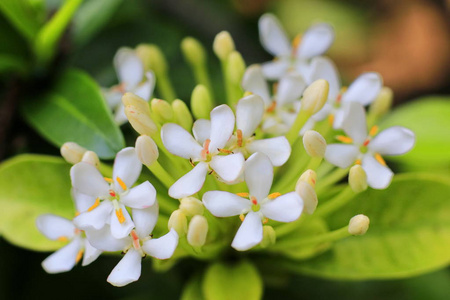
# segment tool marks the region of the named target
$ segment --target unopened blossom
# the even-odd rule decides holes
[[[155,82],[155,76],[152,71],[144,73],[144,66],[141,60],[138,56],[135,51],[129,48],[120,48],[117,52],[114,58],[114,65],[119,82],[120,83],[108,89],[103,89],[103,93],[106,99],[108,105],[114,112],[114,118],[117,124],[121,125],[127,122],[127,118],[125,114],[124,106],[121,100],[123,95],[127,92],[131,92],[145,100],[148,101],[153,93]]]
[[[266,155],[257,152],[250,157],[246,162],[244,174],[245,181],[250,193],[243,193],[235,194],[223,191],[209,191],[204,194],[202,199],[205,206],[215,217],[223,217],[240,216],[242,223],[233,240],[231,246],[237,250],[242,251],[248,250],[261,242],[263,237],[263,224],[269,219],[281,222],[291,222],[297,220],[301,215],[303,208],[303,201],[297,193],[292,192],[282,195],[278,193],[269,194],[273,179],[273,167],[269,159]]]
[[[84,232],[76,227],[71,220],[52,214],[45,214],[39,216],[36,220],[36,225],[39,231],[44,234],[47,238],[69,243],[67,245],[53,253],[42,262],[42,266],[47,273],[57,273],[69,271],[83,258],[82,262],[82,266],[85,266],[96,260],[98,256],[103,252],[93,247],[85,237]]]
[[[223,150],[234,131],[235,119],[233,112],[227,105],[221,105],[211,110],[211,121],[200,119],[195,122],[193,128],[194,137],[187,131],[179,125],[172,123],[167,123],[162,127],[161,132],[162,141],[167,150],[173,154],[190,160],[193,164],[197,163],[193,169],[174,183],[169,189],[169,195],[174,198],[180,199],[195,194],[202,188],[207,174],[213,171],[221,180],[231,183],[238,179],[242,172],[244,167],[244,158],[241,152],[233,154]]]
[[[334,30],[329,24],[323,23],[316,24],[312,26],[301,36],[296,37],[291,45],[285,32],[277,18],[271,14],[264,14],[259,20],[259,32],[261,43],[268,52],[276,57],[273,61],[264,63],[262,66],[263,72],[265,77],[271,80],[279,79],[290,70],[295,70],[304,77],[309,77],[309,60],[316,56],[322,55],[331,45],[334,39]]]
[[[117,155],[114,163],[113,172],[113,178],[107,178],[103,177],[99,170],[90,164],[81,162],[73,166],[71,170],[71,176],[72,184],[76,194],[75,201],[80,203],[80,198],[86,198],[82,207],[86,208],[90,198],[95,200],[87,210],[82,212],[73,220],[77,227],[84,230],[97,230],[103,228],[106,223],[110,225],[112,235],[116,238],[122,238],[128,235],[135,226],[126,208],[127,207],[131,208],[133,212],[137,210],[147,208],[151,206],[155,203],[156,195],[156,191],[150,182],[147,181],[132,188],[139,176],[142,168],[142,164],[138,158],[134,148],[128,147],[120,151]]]
[[[262,126],[262,131],[273,134],[283,134],[288,131],[297,116],[300,106],[300,99],[303,92],[306,87],[305,81],[301,75],[294,71],[286,74],[281,77],[273,93],[273,97],[271,96],[269,84],[264,77],[262,68],[257,65],[251,65],[246,71],[243,77],[242,86],[245,90],[261,97],[264,102],[264,120]]]
[[[343,122],[343,130],[349,136],[337,136],[337,139],[343,144],[331,144],[327,146],[325,157],[329,162],[341,168],[346,168],[354,164],[360,164],[366,173],[367,179],[367,184],[374,189],[383,189],[389,186],[393,176],[393,172],[388,168],[382,156],[385,155],[401,155],[411,150],[415,142],[415,136],[412,131],[404,127],[396,126],[386,129],[377,134],[378,128],[377,126],[372,127],[368,133],[364,108],[357,102],[351,102],[347,107],[346,115],[349,117]]]

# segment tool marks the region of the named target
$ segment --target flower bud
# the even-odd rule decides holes
[[[213,106],[211,97],[206,87],[202,85],[197,85],[194,89],[191,96],[191,108],[193,114],[196,119],[204,118],[202,119],[209,119],[211,110],[212,110]]]
[[[168,228],[169,230],[173,228],[173,229],[177,231],[177,232],[180,237],[185,235],[187,231],[187,219],[185,215],[182,211],[178,209],[173,212],[170,217],[168,223]]]
[[[265,248],[271,245],[275,244],[276,240],[276,233],[272,226],[266,225],[264,226],[263,227],[263,238],[260,244],[261,249],[262,248]]]
[[[175,123],[176,123],[188,131],[192,130],[193,122],[193,118],[191,113],[184,101],[177,99],[172,102],[172,107],[174,114]]]
[[[349,224],[348,228],[348,232],[352,235],[364,235],[367,231],[368,230],[370,221],[368,217],[362,214],[360,214],[351,218]]]
[[[325,79],[320,79],[315,81],[306,88],[303,93],[303,97],[301,101],[301,110],[307,112],[312,115],[318,112],[323,107],[326,102],[328,97],[329,88],[329,84]]]
[[[163,100],[157,99],[153,99],[150,104],[151,105],[151,109],[154,114],[155,118],[159,121],[160,124],[162,124],[173,121],[174,115],[172,107],[168,102]]]
[[[86,162],[94,166],[98,169],[100,165],[100,162],[98,157],[96,153],[92,151],[86,151],[83,156],[81,161],[84,162]]]
[[[213,50],[219,59],[223,61],[227,59],[230,53],[235,50],[235,47],[234,42],[230,34],[226,31],[223,31],[216,35],[216,36],[213,43]]]
[[[141,112],[136,107],[129,105],[125,107],[125,113],[129,121],[132,126],[139,134],[144,135],[148,135],[150,136],[156,133],[158,129],[156,125],[149,115]]]
[[[181,49],[186,60],[190,65],[194,66],[198,66],[204,64],[206,59],[206,54],[205,50],[199,41],[191,37],[187,37],[182,40],[181,45]]]
[[[208,224],[207,220],[204,216],[200,215],[195,215],[191,220],[189,224],[189,226],[187,234],[187,240],[190,245],[196,247],[200,247],[204,245],[205,244],[208,231]]]
[[[204,207],[202,202],[198,199],[194,197],[187,197],[182,199],[179,207],[182,212],[187,216],[191,217],[197,215],[202,215],[204,211]]]
[[[360,167],[362,166],[357,164],[350,168],[349,173],[348,181],[351,188],[355,193],[359,193],[364,191],[366,190],[368,186],[367,181],[367,177],[366,173],[362,167]]]
[[[125,93],[122,97],[122,103],[126,106],[130,105],[135,107],[142,113],[150,115],[150,108],[148,102],[140,97],[132,93],[128,92],[129,93]]]
[[[304,203],[304,207],[305,211],[309,214],[313,214],[317,206],[318,202],[317,194],[316,193],[314,189],[311,185],[304,181],[298,181],[295,188],[295,192],[301,197]]]
[[[314,157],[323,158],[326,150],[327,144],[325,140],[321,134],[316,131],[312,130],[307,130],[303,136],[303,141],[304,147],[309,156]]]
[[[369,114],[372,114],[378,117],[385,115],[390,109],[392,105],[393,99],[393,90],[388,87],[383,87],[378,95],[378,96],[370,106],[369,110]]]
[[[300,177],[297,183],[297,184],[301,181],[307,182],[309,184],[314,188],[316,184],[317,176],[316,172],[312,170],[309,169],[303,173]]]
[[[76,143],[74,142],[66,142],[61,146],[60,151],[61,155],[68,163],[75,164],[81,161],[83,157],[84,154],[87,150]]]
[[[228,58],[227,69],[227,75],[229,79],[231,82],[240,86],[246,67],[245,63],[240,53],[236,51],[234,51],[229,54]]]
[[[153,70],[157,74],[165,73],[167,70],[167,62],[160,48],[155,45],[149,44],[141,44],[136,48],[136,52],[139,57],[142,61],[144,65],[145,70]]]
[[[158,147],[151,137],[150,137],[146,135],[141,135],[136,139],[135,148],[136,153],[139,159],[144,165],[149,166],[151,165],[158,159],[159,155]]]

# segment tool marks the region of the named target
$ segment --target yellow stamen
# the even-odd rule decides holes
[[[272,193],[268,195],[269,200],[270,199],[274,199],[282,195],[280,194],[282,193],[276,192],[274,193]]]
[[[105,177],[104,176],[104,180],[108,182],[109,183],[113,183],[113,180],[111,178]]]
[[[268,218],[264,218],[263,222],[261,223],[266,224],[267,224],[269,220]]]
[[[376,153],[374,156],[375,158],[381,165],[386,166],[386,163],[380,154]]]
[[[360,165],[361,165],[361,160],[359,159],[358,158],[355,162],[355,164]]]
[[[328,121],[331,126],[334,122],[334,116],[335,115],[331,114],[328,116]]]
[[[292,49],[293,47],[292,51],[293,51],[292,55],[295,56],[297,49],[299,46],[301,42],[301,38],[302,38],[301,34],[299,34],[293,39],[292,44]]]
[[[234,153],[230,150],[224,149],[220,149],[220,147],[218,150],[220,153],[229,154]]]
[[[116,177],[116,179],[119,184],[123,190],[127,190],[127,186],[126,185],[120,177]]]
[[[80,216],[80,212],[78,211],[75,212],[75,216],[76,218],[79,214]]]
[[[62,236],[57,239],[57,240],[61,242],[67,242],[68,240],[69,239],[65,236]]]
[[[373,136],[377,134],[378,130],[379,129],[377,125],[375,125],[370,129],[369,134],[371,136]]]
[[[88,211],[92,211],[94,209],[99,206],[100,202],[100,199],[98,198],[96,198],[95,202],[92,206],[88,208]]]
[[[249,193],[243,192],[241,193],[236,193],[237,196],[244,197],[249,197]]]
[[[342,94],[346,92],[348,88],[349,87],[344,86],[342,88],[341,86],[340,93],[341,94]]]
[[[77,254],[76,259],[76,263],[78,263],[81,259],[83,255],[84,250],[83,252],[83,250],[79,250],[79,252]]]
[[[239,217],[242,222],[243,222],[245,218],[243,214],[239,214],[241,215]]]
[[[274,111],[276,107],[276,101],[273,101],[270,105],[266,110],[269,114],[270,113]]]
[[[254,94],[252,92],[248,91],[247,90],[244,94],[244,97]]]
[[[242,146],[243,138],[242,130],[238,129],[236,131],[237,140],[237,144],[239,148],[240,147]]]
[[[121,223],[119,224],[123,224],[125,222],[125,218],[123,214],[123,212],[121,208],[115,210],[116,216],[118,220]]]
[[[346,136],[338,135],[340,136],[336,136],[336,139],[341,142],[349,144],[354,142],[353,141],[352,138]]]

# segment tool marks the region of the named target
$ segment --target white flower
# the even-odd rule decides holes
[[[357,102],[351,102],[346,109],[347,118],[344,122],[343,129],[348,136],[338,136],[337,139],[347,144],[331,144],[327,146],[325,157],[329,162],[341,168],[346,168],[354,163],[360,164],[366,173],[368,185],[375,189],[383,189],[389,186],[393,176],[393,172],[387,167],[382,155],[401,155],[411,150],[415,142],[415,135],[411,130],[398,126],[392,127],[382,131],[376,135],[378,129],[375,125],[368,134],[364,108]]]
[[[155,75],[150,71],[145,73],[145,79],[144,76],[144,67],[142,62],[135,52],[135,51],[129,48],[120,48],[117,52],[114,58],[114,66],[119,80],[119,84],[109,89],[102,89],[108,105],[114,112],[114,116],[116,123],[120,125],[127,122],[127,118],[124,110],[124,106],[121,100],[123,95],[127,92],[131,92],[145,100],[148,101],[153,92],[155,83]]]
[[[265,63],[262,65],[264,76],[269,79],[274,80],[284,76],[289,69],[294,69],[302,75],[308,77],[309,71],[308,62],[311,58],[323,54],[331,45],[334,39],[334,32],[332,27],[325,23],[321,23],[313,25],[305,32],[300,41],[299,37],[295,39],[291,45],[284,30],[276,17],[271,14],[264,14],[259,21],[259,29],[260,39],[263,46],[267,51],[275,56],[274,61]]]
[[[93,229],[98,230],[105,226],[105,224],[110,224],[112,235],[117,238],[122,238],[128,235],[135,226],[125,206],[129,207],[134,211],[150,207],[155,203],[156,195],[156,191],[152,185],[147,181],[135,187],[131,188],[138,178],[142,169],[142,165],[137,156],[134,148],[128,147],[120,151],[117,155],[114,163],[113,172],[113,178],[104,178],[98,170],[93,166],[87,163],[81,162],[73,166],[71,170],[71,176],[72,184],[76,192],[96,199],[94,204],[75,218],[74,222],[78,228],[85,230]],[[76,202],[80,201],[76,196]],[[84,208],[88,205],[84,204]]]
[[[220,179],[226,182],[233,182],[241,175],[244,165],[244,158],[241,153],[231,154],[221,152],[230,138],[234,130],[235,118],[231,109],[225,105],[221,105],[211,110],[211,121],[205,120],[197,120],[193,127],[194,139],[190,133],[177,124],[171,123],[167,123],[162,127],[161,132],[162,141],[169,152],[173,154],[199,163],[193,169],[174,183],[169,190],[169,195],[174,198],[179,199],[192,195],[198,192],[203,185],[208,172],[214,171]]]
[[[263,75],[261,67],[257,65],[251,65],[246,71],[243,77],[242,83],[243,89],[259,96],[263,99],[265,108],[264,121],[262,127],[263,131],[272,134],[283,134],[288,131],[297,116],[300,106],[300,99],[303,92],[306,87],[306,83],[302,76],[295,72],[291,72],[281,77],[272,97],[271,96],[269,86]]]
[[[271,163],[267,156],[261,153],[254,153],[246,162],[244,176],[250,193],[244,193],[238,195],[223,191],[208,191],[203,196],[203,202],[206,208],[216,217],[221,217],[240,216],[243,221],[234,238],[232,243],[232,247],[240,251],[245,251],[260,243],[263,237],[263,222],[266,218],[281,222],[291,222],[299,218],[303,209],[303,201],[297,193],[291,192],[284,195],[280,195],[276,193],[269,195],[273,178],[273,168]],[[248,196],[249,200],[240,196]]]
[[[36,219],[36,223],[38,230],[51,240],[68,241],[68,244],[48,257],[42,262],[42,266],[47,273],[56,273],[65,272],[71,270],[81,259],[83,256],[82,266],[85,266],[96,260],[98,256],[103,252],[93,247],[85,237],[83,231],[75,227],[72,221],[52,214],[45,214],[40,216]]]

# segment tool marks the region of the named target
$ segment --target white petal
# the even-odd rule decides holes
[[[159,212],[159,207],[156,201],[155,204],[148,208],[144,209],[133,209],[132,212],[133,220],[135,224],[135,229],[137,233],[140,238],[144,238],[150,235],[154,228],[156,224],[158,218]]]
[[[81,241],[78,237],[70,243],[64,247],[55,252],[48,257],[42,262],[42,266],[46,272],[51,274],[56,273],[65,272],[71,270],[75,266],[76,262],[76,258],[81,248]]]
[[[282,107],[287,104],[299,99],[303,92],[306,87],[306,84],[302,76],[294,72],[290,72],[290,73],[282,77],[281,76],[277,90],[277,97],[276,95],[277,106]]]
[[[150,182],[146,181],[139,185],[130,189],[128,193],[121,195],[120,202],[128,207],[140,209],[146,208],[151,206],[155,203],[156,197],[156,190]]]
[[[308,119],[308,120],[304,125],[300,131],[299,135],[302,136],[306,133],[306,131],[313,129],[316,124],[317,121],[313,118],[314,114],[312,117]]]
[[[114,238],[119,239],[124,238],[129,235],[131,231],[135,226],[129,214],[124,205],[119,203],[119,206],[125,219],[124,223],[120,223],[115,210],[112,211],[110,221],[111,233]]]
[[[248,67],[244,75],[242,81],[242,85],[243,89],[261,97],[263,100],[266,106],[270,106],[271,102],[272,102],[271,98],[268,84],[265,79],[263,73],[262,68],[258,65],[252,65]]]
[[[328,144],[326,150],[325,155],[325,159],[332,164],[341,168],[345,168],[349,167],[353,163],[354,163],[360,153],[358,147],[354,145],[342,144]]]
[[[101,90],[104,97],[109,108],[112,109],[113,109],[123,102],[121,101],[123,94],[124,93],[122,93],[114,89],[114,87],[109,89],[105,88],[102,88]]]
[[[239,100],[236,110],[236,128],[241,130],[242,132],[243,139],[246,139],[252,136],[256,129],[258,127],[262,120],[264,112],[264,103],[261,97],[257,95],[250,95]]]
[[[99,257],[102,252],[103,251],[99,250],[91,245],[88,240],[89,239],[84,239],[84,251],[82,263],[82,266],[84,266],[88,265],[94,261]]]
[[[121,191],[122,189],[117,181],[117,176],[125,183],[128,188],[132,187],[138,178],[141,172],[142,168],[142,164],[138,157],[134,148],[132,147],[127,147],[118,152],[115,159],[113,169],[113,178],[116,182],[115,187],[116,191]]]
[[[284,75],[285,75],[288,70],[290,66],[290,62],[289,59],[284,59],[280,58],[282,59],[277,59],[272,61],[266,62],[261,65],[263,73],[263,74],[267,79],[272,80],[276,80],[280,78]]]
[[[365,106],[371,103],[378,95],[383,85],[383,82],[381,77],[378,73],[372,72],[361,74],[350,86],[349,86],[347,90],[342,96],[342,103],[349,102],[358,102]]]
[[[343,104],[344,107],[335,108],[333,111],[334,111],[333,116],[334,116],[333,125],[333,129],[336,130],[342,129],[346,117],[346,113],[344,108],[347,105]]]
[[[208,164],[204,163],[205,162],[200,162],[189,172],[177,180],[169,189],[168,193],[172,198],[179,199],[190,196],[198,192],[202,187],[206,178],[207,173],[209,170]]]
[[[324,23],[320,23],[312,26],[305,32],[303,36],[300,44],[297,50],[297,58],[308,59],[320,55],[327,51],[333,42],[335,34],[333,28],[328,24]]]
[[[410,130],[406,128],[398,126],[394,126],[382,131],[374,138],[369,142],[368,148],[371,152],[378,153],[382,155],[400,155],[405,153],[411,150],[415,143],[415,137],[414,133]]]
[[[76,164],[71,168],[70,173],[71,177],[72,185],[78,191],[84,194],[94,197],[109,197],[109,185],[104,179],[104,178],[95,166],[85,162],[81,162]]]
[[[169,233],[161,237],[156,239],[152,239],[144,242],[142,247],[144,252],[153,257],[160,259],[166,259],[170,258],[173,254],[178,244],[179,238],[177,232],[172,228]]]
[[[119,49],[114,58],[114,65],[120,82],[126,84],[126,89],[132,89],[140,83],[143,78],[144,70],[142,62],[133,50],[128,48]]]
[[[148,79],[144,82],[138,85],[134,91],[134,94],[147,101],[149,101],[154,89],[155,83],[155,77],[154,73],[151,71],[146,73],[146,78]]]
[[[361,104],[357,102],[352,102],[348,103],[344,103],[344,115],[345,115],[343,123],[343,129],[348,136],[352,138],[354,144],[359,145],[363,144],[368,135],[366,118],[365,111]]]
[[[106,224],[102,229],[98,230],[86,230],[85,233],[88,240],[91,245],[97,249],[103,251],[107,251],[111,252],[120,251],[124,250],[128,245],[131,245],[131,238],[129,237],[124,238],[120,239],[117,239],[112,236],[110,226]]]
[[[264,216],[272,220],[283,222],[291,222],[297,220],[300,216],[302,212],[303,208],[303,201],[299,195],[295,192],[291,192],[286,194],[285,194],[278,197],[273,200],[263,203],[260,210]]]
[[[334,101],[337,97],[340,91],[341,85],[340,81],[339,74],[335,65],[329,58],[323,57],[314,57],[311,62],[311,66],[310,83],[311,83],[319,79],[324,79],[328,81],[329,85],[329,90],[328,99],[332,99],[334,104]]]
[[[123,104],[121,103],[115,107],[114,120],[116,124],[121,125],[122,125],[128,122],[128,119],[125,113],[125,108]]]
[[[192,130],[195,138],[199,144],[203,145],[206,140],[210,138],[211,132],[211,124],[209,120],[203,119],[199,119],[194,122]]]
[[[326,103],[321,110],[320,110],[315,114],[312,116],[311,117],[312,120],[317,121],[315,122],[321,121],[328,117],[333,110],[333,106],[329,103]]]
[[[239,251],[245,251],[253,247],[261,242],[263,237],[263,229],[262,222],[260,217],[257,213],[250,211],[246,216],[243,222],[239,228],[232,242],[231,246],[235,249]]]
[[[223,155],[217,155],[213,157],[210,163],[210,168],[214,170],[218,176],[226,182],[232,182],[236,180],[240,176],[244,169],[244,162],[245,160],[242,153],[231,154],[222,156]]]
[[[205,206],[214,216],[219,217],[227,217],[239,215],[248,212],[251,208],[252,205],[250,201],[231,193],[223,191],[207,191],[203,196],[202,201]]]
[[[291,51],[291,46],[289,41],[284,30],[278,20],[274,15],[270,14],[265,14],[260,17],[258,24],[260,40],[263,46],[267,51],[275,56],[285,56],[290,55]]]
[[[231,136],[234,130],[235,124],[235,117],[233,112],[229,106],[225,105],[220,105],[212,110],[210,114],[211,122],[211,130],[209,150],[212,153],[219,151],[216,149],[225,147],[227,142]]]
[[[64,237],[68,239],[72,239],[74,235],[75,227],[71,221],[65,218],[56,215],[50,214],[44,214],[36,217],[36,225],[39,231],[45,235],[48,238],[52,240],[56,240],[61,237]]]
[[[73,188],[72,191],[72,196],[74,200],[76,211],[81,213],[86,211],[95,203],[96,197],[90,196],[82,193]]]
[[[202,148],[192,136],[192,135],[179,125],[172,123],[167,123],[162,126],[161,131],[161,136],[163,143],[167,150],[173,154],[187,159],[192,158],[199,158]]]
[[[362,162],[362,166],[367,176],[367,182],[369,186],[375,189],[384,189],[388,187],[391,181],[393,176],[393,172],[386,166],[381,165],[374,157],[369,154],[363,156]]]
[[[108,200],[101,202],[99,206],[90,211],[87,211],[82,213],[73,219],[73,222],[77,228],[84,230],[95,229],[97,230],[103,228],[108,221],[109,216],[113,208],[112,203]]]
[[[112,271],[108,277],[106,281],[115,286],[120,287],[124,286],[130,283],[138,280],[141,274],[141,267],[142,259],[141,254],[137,251],[135,249],[131,248],[120,261]]]
[[[251,153],[260,152],[266,155],[270,160],[273,166],[280,166],[284,164],[288,159],[291,152],[291,148],[289,143],[284,136],[281,136],[272,138],[260,140],[255,140],[250,143],[246,144],[246,149]]]
[[[273,179],[273,168],[272,164],[267,156],[262,153],[258,152],[253,154],[249,157],[245,163],[245,171],[244,173],[245,181],[248,187],[250,195],[256,197],[259,203],[265,198],[266,198],[270,191]]]

